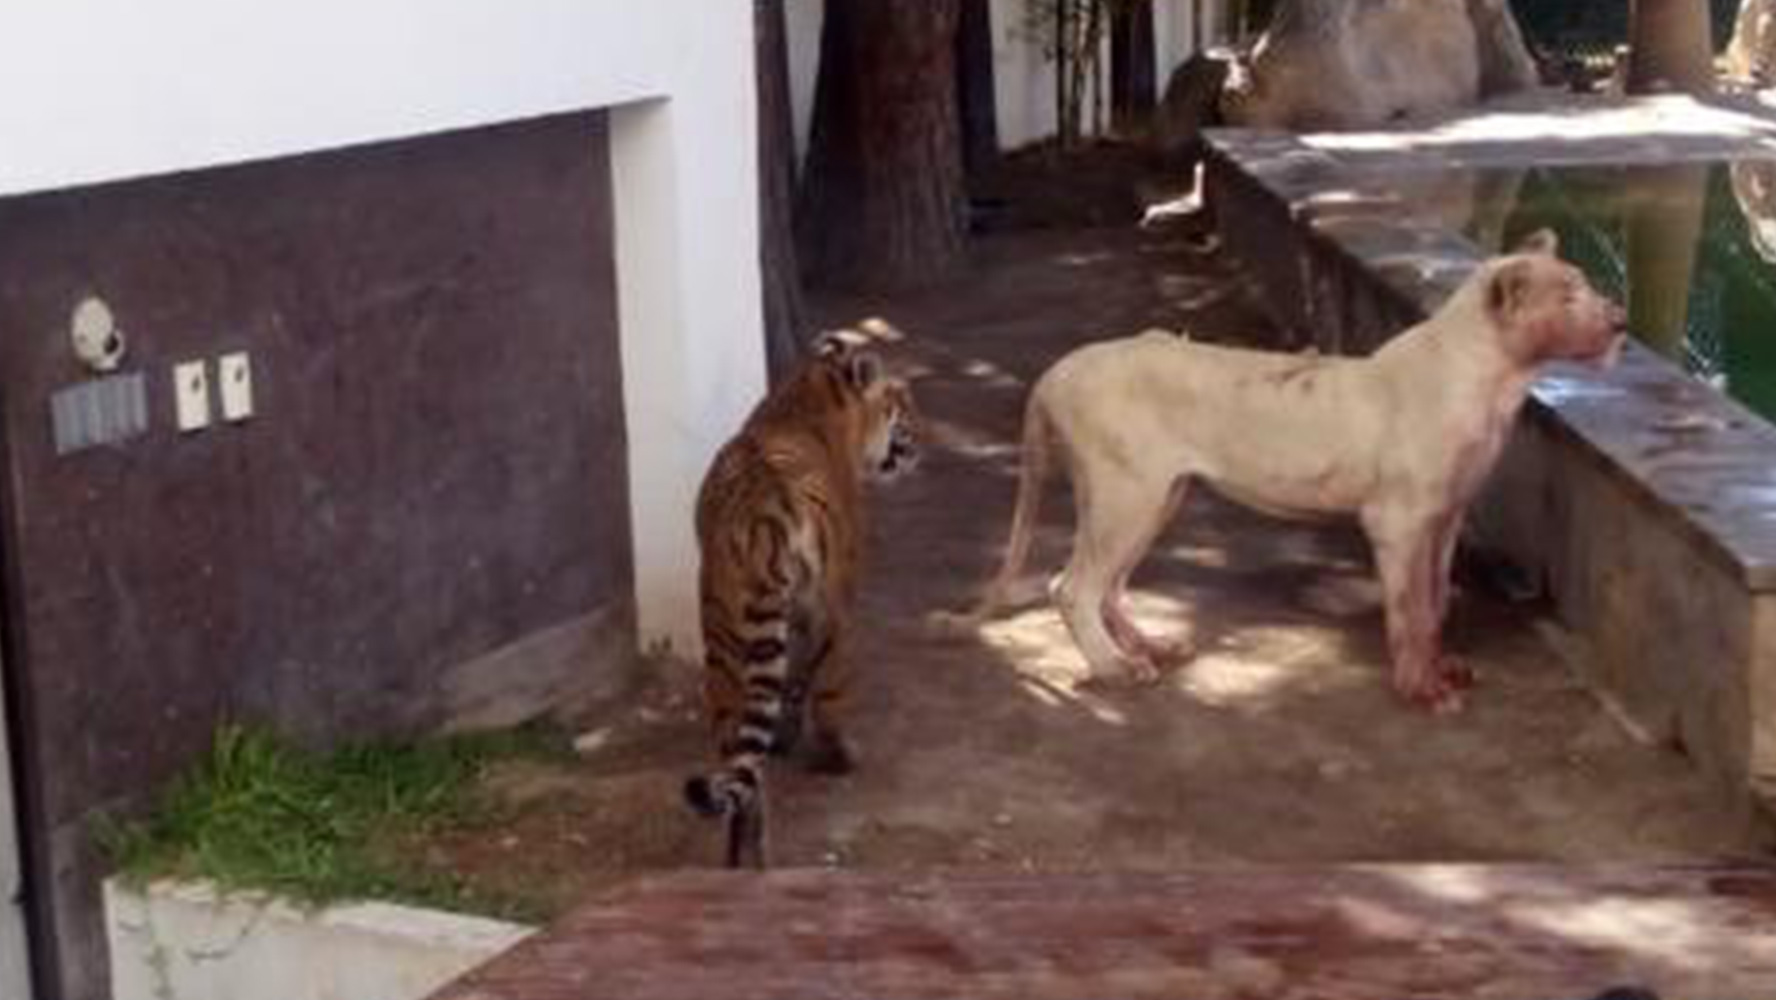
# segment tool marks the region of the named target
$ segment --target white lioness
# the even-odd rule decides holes
[[[1435,315],[1401,334],[1366,359],[1299,355],[1202,345],[1164,330],[1088,345],[1062,358],[1039,379],[1026,406],[1018,498],[1004,563],[972,617],[988,614],[1008,597],[1027,557],[1052,442],[1057,442],[1071,478],[1079,517],[1071,559],[1051,591],[1096,680],[1152,680],[1164,649],[1140,631],[1121,608],[1126,582],[1194,480],[1254,509],[1286,516],[1356,515],[1371,544],[1383,589],[1394,686],[1400,694],[1434,711],[1457,709],[1471,675],[1439,651],[1451,558],[1466,506],[1493,466],[1539,365],[1558,358],[1610,363],[1624,334],[1625,313],[1594,290],[1578,270],[1555,257],[1555,238],[1543,230],[1513,254],[1492,259],[1476,271]]]

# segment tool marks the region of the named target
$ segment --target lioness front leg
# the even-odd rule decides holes
[[[1154,542],[1174,517],[1186,494],[1189,480],[1181,476],[1168,488],[1166,501],[1154,517],[1147,534],[1134,549],[1128,561],[1112,581],[1111,590],[1106,599],[1104,613],[1107,625],[1113,637],[1126,654],[1133,658],[1146,660],[1160,666],[1174,666],[1190,657],[1196,649],[1192,637],[1187,634],[1160,639],[1153,637],[1140,628],[1129,616],[1126,609],[1126,592],[1129,579]]]
[[[1440,662],[1437,575],[1442,557],[1433,523],[1392,513],[1364,517],[1364,525],[1373,546],[1377,570],[1381,580],[1393,685],[1401,696],[1436,713],[1455,712],[1462,707],[1460,688],[1444,671]]]
[[[1458,511],[1440,518],[1434,525],[1436,561],[1432,583],[1434,594],[1435,636],[1438,649],[1436,667],[1447,683],[1458,688],[1470,688],[1477,682],[1477,673],[1471,666],[1444,650],[1441,644],[1442,630],[1447,621],[1453,590],[1452,572],[1455,553],[1461,531],[1462,517]]]

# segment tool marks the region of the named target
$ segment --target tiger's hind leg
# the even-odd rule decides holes
[[[808,674],[810,687],[807,708],[812,730],[807,761],[808,768],[817,773],[839,775],[851,772],[857,764],[857,753],[854,745],[844,733],[840,719],[845,691],[849,678],[847,661],[843,654],[844,638],[837,626],[831,626],[811,661]]]
[[[747,868],[762,871],[769,867],[769,846],[767,814],[768,808],[766,796],[759,794],[754,799],[750,808],[728,814],[726,826],[726,867],[730,869]]]
[[[780,601],[769,595],[753,598],[738,615],[724,616],[744,623],[741,628],[726,627],[718,604],[705,600],[706,692],[718,736],[721,765],[712,772],[694,775],[685,782],[684,797],[692,809],[705,816],[723,819],[727,835],[726,860],[731,867],[765,865],[767,813],[765,779],[766,760],[776,745],[779,726],[785,711],[784,695],[790,671],[788,614]]]

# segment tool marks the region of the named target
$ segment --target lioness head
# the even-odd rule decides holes
[[[1527,364],[1553,360],[1589,361],[1607,365],[1613,361],[1626,331],[1626,313],[1619,305],[1597,292],[1579,269],[1557,257],[1558,241],[1552,230],[1536,231],[1510,255],[1489,262],[1484,280],[1484,308],[1510,354]]]
[[[920,417],[906,381],[890,375],[880,357],[856,335],[843,331],[824,335],[816,342],[816,354],[822,363],[833,367],[846,389],[857,401],[859,453],[863,473],[874,480],[891,480],[915,468],[919,460],[922,435]]]

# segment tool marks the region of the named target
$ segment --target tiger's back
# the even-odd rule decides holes
[[[886,376],[874,354],[834,337],[823,341],[815,356],[757,407],[740,432],[719,451],[704,480],[697,504],[702,625],[705,648],[704,697],[721,764],[714,773],[694,777],[686,783],[686,798],[699,812],[728,819],[728,864],[765,864],[764,762],[770,754],[790,750],[798,742],[806,716],[813,726],[809,766],[829,773],[850,770],[855,756],[837,720],[846,678],[841,650],[862,548],[864,480],[892,478],[917,462],[917,416],[905,384]]]

